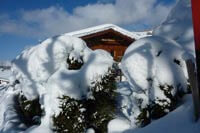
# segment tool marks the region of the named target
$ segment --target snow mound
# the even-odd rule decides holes
[[[183,56],[184,52],[185,52],[183,48],[179,46],[180,45],[173,40],[157,36],[149,37],[143,38],[134,42],[133,44],[129,46],[125,53],[120,66],[121,69],[128,81],[129,85],[127,83],[119,85],[119,90],[118,90],[121,94],[120,105],[122,109],[123,114],[131,121],[132,128],[148,125],[151,121],[151,119],[157,119],[163,116],[168,113],[173,109],[176,104],[176,98],[178,93],[187,92],[187,76],[186,65]]]
[[[181,85],[184,89],[186,89],[187,77],[186,71],[186,67],[184,61],[182,57],[184,51],[175,41],[156,36],[152,36],[154,37],[149,37],[141,39],[133,43],[126,51],[121,63],[121,68],[123,72],[128,79],[128,80],[132,87],[133,91],[140,91],[144,90],[149,89],[149,81],[152,81],[153,88],[157,88],[160,85],[166,85],[164,84],[172,85],[176,87]]]
[[[12,63],[12,68],[13,74],[12,81],[14,85],[14,89],[19,91],[29,100],[33,100],[38,98],[42,109],[44,109],[45,115],[41,120],[41,125],[33,127],[28,129],[27,132],[37,132],[44,131],[48,132],[52,127],[52,121],[51,116],[59,114],[60,110],[59,105],[59,101],[58,97],[67,96],[79,100],[84,98],[88,99],[91,95],[90,92],[96,82],[100,82],[105,75],[108,74],[109,69],[112,67],[114,61],[111,55],[107,52],[102,50],[98,50],[92,51],[86,46],[85,42],[78,38],[66,35],[61,35],[63,36],[59,36],[47,39],[38,45],[23,51]],[[69,69],[70,63],[78,63],[82,65],[79,69]],[[8,124],[6,127],[13,126]],[[69,58],[70,62],[67,62]]]
[[[87,130],[86,133],[95,133],[94,129],[91,128]]]
[[[25,130],[28,127],[24,124],[23,124],[19,118],[19,115],[15,109],[16,105],[16,100],[15,95],[16,97],[16,92],[12,90],[14,89],[10,87],[0,91],[0,132],[3,133],[14,133],[18,131],[18,132],[22,131],[21,132]]]
[[[186,95],[183,100],[183,104],[175,110],[168,115],[156,121],[152,122],[153,123],[143,128],[137,129],[130,129],[126,131],[122,132],[125,133],[134,133],[132,132],[139,133],[198,133],[200,130],[200,125],[199,127],[200,121],[196,122],[194,122],[194,117],[192,112],[194,112],[193,107],[192,100],[192,96],[190,95]]]
[[[153,35],[150,37],[146,37],[136,41],[131,45],[127,49],[121,63],[121,68],[124,74],[128,81],[129,85],[125,84],[120,87],[118,91],[122,94],[120,101],[123,114],[131,121],[132,128],[136,128],[138,124],[136,123],[143,122],[138,125],[145,126],[153,121],[152,120],[160,118],[174,109],[180,101],[178,99],[178,95],[187,92],[188,83],[187,82],[188,77],[186,67],[185,60],[189,58],[194,60],[194,44],[191,11],[191,6],[190,1],[186,0],[179,0],[176,5],[172,10],[165,21],[158,27],[153,31]],[[160,125],[157,123],[158,129]]]
[[[156,35],[165,37],[170,38],[176,41],[187,51],[194,55],[194,45],[193,28],[192,21],[191,6],[191,2],[188,0],[179,0],[174,8],[172,9],[167,18],[162,24],[153,31],[153,35]]]
[[[12,73],[10,69],[2,70],[0,68],[0,79],[9,80],[12,75]]]
[[[47,90],[59,90],[63,94],[69,95],[69,96],[77,99],[81,99],[81,97],[85,95],[87,91],[87,87],[90,86],[93,81],[91,80],[96,80],[107,72],[108,67],[112,66],[113,61],[111,56],[106,52],[102,50],[91,51],[86,45],[85,42],[80,39],[72,37],[66,35],[62,35],[64,36],[59,36],[48,39],[36,46],[22,52],[22,54],[15,59],[12,66],[14,75],[15,75],[15,79],[19,80],[20,84],[21,84],[20,88],[24,93],[27,98],[33,99],[37,97],[43,93]],[[68,67],[67,58],[72,60],[77,60],[84,63],[84,64],[80,70],[68,70],[67,67]],[[43,90],[44,87],[46,90]]]
[[[86,47],[85,43],[79,39],[73,38],[66,36],[61,36],[59,37],[49,38],[40,44],[36,46],[26,50],[22,52],[23,53],[14,60],[13,61],[12,68],[16,79],[19,80],[22,85],[21,88],[29,98],[31,97],[36,98],[39,94],[36,92],[40,92],[38,85],[41,85],[47,82],[50,77],[61,67],[64,66],[68,67],[67,66],[66,62],[67,58],[73,55],[74,58],[81,58],[79,57],[84,55],[84,51],[90,51]]]
[[[111,120],[108,125],[108,133],[120,133],[130,128],[130,123],[126,120],[121,118],[117,118],[112,120]]]

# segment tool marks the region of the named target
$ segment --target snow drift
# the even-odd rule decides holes
[[[150,123],[152,119],[157,119],[163,116],[173,110],[176,105],[177,101],[177,96],[180,92],[186,93],[188,88],[187,83],[187,75],[186,66],[183,58],[182,57],[185,51],[173,40],[157,36],[152,36],[141,39],[133,43],[126,51],[121,63],[121,68],[124,74],[128,81],[129,86],[124,87],[124,91],[129,92],[129,94],[124,94],[121,102],[123,109],[123,113],[130,119],[132,127],[136,127]],[[143,117],[142,114],[147,114]]]
[[[123,132],[143,132],[187,132],[192,132],[197,133],[200,129],[198,125],[193,123],[191,114],[193,110],[191,105],[192,103],[191,95],[185,97],[179,104],[183,104],[176,109],[173,106],[174,99],[178,91],[187,92],[187,78],[188,78],[184,61],[186,55],[193,55],[187,57],[194,58],[194,52],[192,24],[191,17],[191,6],[189,0],[179,0],[166,19],[162,24],[153,31],[153,36],[141,39],[133,43],[126,51],[120,66],[127,80],[118,84],[118,89],[117,91],[120,95],[118,103],[122,112],[120,116],[110,121],[108,125],[108,131],[112,133]],[[103,76],[107,74],[108,70],[113,65],[113,58],[106,52],[101,50],[91,51],[81,39],[76,38],[64,35],[47,39],[38,45],[24,51],[13,62],[13,74],[11,86],[8,88],[0,91],[0,132],[51,132],[52,123],[51,116],[57,114],[61,111],[58,107],[59,104],[58,97],[65,95],[75,99],[91,98],[90,88],[92,88],[95,82],[99,82]],[[15,108],[15,95],[22,93],[30,100],[38,98],[42,108],[45,113],[41,120],[40,125],[33,126],[29,128],[21,122]],[[169,114],[160,119],[155,121],[152,117],[155,107],[159,107],[164,114]],[[79,69],[71,70],[71,64],[81,64]],[[94,128],[90,128],[87,132],[94,132]],[[147,126],[144,128],[135,129],[139,126]],[[168,113],[174,109],[176,110],[170,113]],[[152,110],[149,111],[149,106]]]
[[[191,1],[189,0],[179,0],[176,5],[171,11],[165,21],[153,31],[153,35],[163,36],[164,37],[172,39],[179,43],[186,51],[193,55],[194,55],[194,40],[193,29],[192,20],[191,5]]]
[[[174,101],[172,97],[174,97],[181,92],[187,93],[188,85],[187,81],[188,77],[185,63],[185,59],[194,59],[194,44],[192,23],[191,6],[190,1],[186,0],[179,0],[176,5],[171,11],[165,21],[153,31],[152,37],[147,37],[136,41],[128,47],[122,60],[121,64],[121,68],[124,74],[128,81],[123,85],[119,87],[119,91],[122,92],[121,106],[122,106],[124,115],[130,120],[132,124],[132,128],[131,132],[135,131],[140,133],[140,129],[134,130],[137,126],[137,120],[142,116],[149,125],[152,118],[148,119],[148,117],[152,117],[152,108],[160,106],[160,110],[164,109],[163,112],[168,113],[171,111],[168,107]],[[151,129],[151,123],[148,130],[141,130],[141,132],[146,131],[156,131]],[[155,125],[155,122],[153,128],[161,128],[159,124]],[[146,113],[144,110],[148,109],[150,105],[150,113]],[[157,105],[152,107],[152,104],[159,104]],[[166,123],[171,121],[165,121]]]
[[[198,133],[200,130],[200,126],[199,128],[200,121],[196,122],[194,122],[194,117],[192,113],[194,110],[193,111],[192,99],[191,95],[187,95],[183,98],[182,105],[165,117],[162,118],[143,128],[131,130],[131,129],[124,131],[123,133],[162,133]]]
[[[105,73],[112,64],[113,63],[112,58],[107,52],[100,50],[95,51],[91,51],[81,39],[76,38],[64,35],[63,36],[59,36],[48,39],[36,46],[22,52],[22,54],[16,58],[13,62],[12,68],[16,79],[24,86],[19,86],[23,92],[27,97],[32,99],[37,97],[43,93],[43,87],[47,87],[50,91],[52,89],[49,87],[59,88],[58,90],[62,91],[62,93],[70,95],[75,98],[80,99],[87,91],[87,86],[91,85],[92,80],[97,80],[99,75],[100,76],[104,75]],[[81,71],[73,71],[67,70],[68,65],[67,61],[68,57],[72,62],[74,61],[83,62],[84,64],[80,70]],[[82,90],[71,90],[71,88],[82,88]],[[73,77],[75,79],[69,79]]]
[[[152,36],[154,37],[150,37],[142,39],[141,39],[132,44],[126,51],[121,63],[122,70],[125,75],[126,76],[134,91],[140,91],[144,90],[149,89],[149,80],[153,81],[152,82],[153,88],[157,88],[160,84],[161,85],[167,84],[175,86],[180,86],[180,85],[184,88],[186,88],[185,84],[187,83],[186,76],[186,71],[184,74],[184,70],[186,70],[186,67],[184,61],[182,57],[184,51],[175,41],[160,37],[156,36]]]
[[[13,90],[17,90],[13,93],[9,94],[14,97],[18,92],[22,93],[28,100],[33,100],[38,98],[42,108],[45,112],[45,116],[41,119],[41,125],[38,127],[33,127],[26,132],[37,132],[44,131],[49,132],[51,128],[51,116],[60,113],[59,102],[58,98],[64,95],[78,100],[84,98],[90,98],[90,90],[93,86],[95,82],[100,82],[103,76],[107,74],[109,69],[113,64],[113,59],[110,54],[105,51],[101,50],[92,51],[86,46],[85,42],[80,39],[65,35],[50,38],[42,42],[42,43],[31,48],[23,51],[17,58],[13,60],[12,65],[13,76],[12,80],[14,87],[9,89]],[[9,119],[5,119],[2,123],[1,127],[3,132],[9,132],[12,127],[12,130],[17,130],[17,125],[9,123],[15,119],[9,116]],[[69,65],[74,62],[82,65],[80,69],[74,70],[69,69]],[[15,113],[7,113],[5,109],[4,111],[0,111],[2,116],[18,115]],[[9,102],[15,99],[14,98],[10,98]],[[17,117],[15,117],[15,118],[17,122]]]

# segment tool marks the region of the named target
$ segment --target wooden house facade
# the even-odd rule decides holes
[[[115,61],[120,61],[123,56],[125,51],[130,44],[134,42],[137,38],[138,37],[134,37],[134,35],[130,32],[115,25],[109,24],[105,25],[103,25],[86,29],[79,31],[68,33],[70,35],[75,36],[81,38],[87,43],[88,47],[92,49],[92,50],[101,49],[108,51],[113,57]]]

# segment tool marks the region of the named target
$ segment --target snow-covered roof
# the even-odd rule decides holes
[[[101,25],[93,27],[88,28],[81,30],[68,33],[65,34],[68,35],[69,35],[77,37],[81,37],[92,34],[103,31],[111,29],[115,31],[119,32],[124,35],[134,39],[139,39],[140,37],[136,34],[122,28],[116,25],[112,24],[105,24]]]

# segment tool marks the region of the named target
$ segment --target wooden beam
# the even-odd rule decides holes
[[[193,89],[194,89],[193,92],[194,93],[193,96],[195,108],[195,113],[196,119],[198,119],[200,114],[200,108],[199,104],[200,100],[200,92],[199,94],[200,88],[199,89],[200,85],[200,30],[199,26],[200,22],[200,15],[199,11],[200,5],[200,0],[191,0],[192,6],[192,14],[193,24],[194,38],[195,44],[196,60],[196,73],[195,75],[196,79],[194,79],[196,83],[196,84]]]
[[[193,99],[194,111],[195,121],[199,121],[198,120],[200,116],[200,101],[199,90],[197,74],[196,72],[195,65],[191,59],[186,61],[187,68],[189,79],[189,80],[191,87],[192,95]]]

